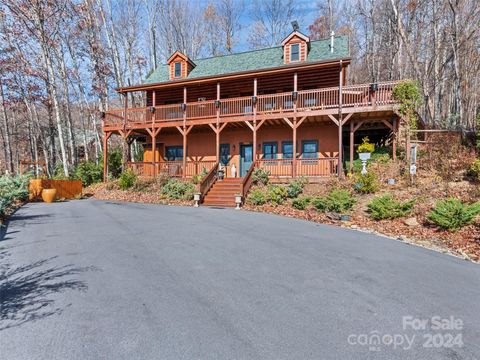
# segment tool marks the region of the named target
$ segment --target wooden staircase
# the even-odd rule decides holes
[[[224,207],[235,207],[235,195],[241,193],[242,189],[243,178],[227,178],[219,181],[218,178],[204,197],[203,205],[207,206]]]

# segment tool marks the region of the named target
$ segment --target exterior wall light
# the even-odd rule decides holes
[[[292,93],[292,97],[293,101],[297,101],[298,97],[298,93],[297,91],[293,91]]]
[[[376,83],[371,83],[370,85],[370,89],[372,92],[376,92],[378,89],[378,84]]]
[[[105,118],[106,114],[105,112],[101,111],[100,114],[100,118],[103,119]]]
[[[181,106],[181,110],[185,111],[187,107],[187,104],[186,103],[182,103]]]
[[[215,100],[215,107],[218,108],[221,106],[221,101],[219,100]]]
[[[150,112],[150,113],[154,114],[155,112],[155,107],[154,106],[150,106],[149,110]]]
[[[256,104],[258,100],[257,96],[252,96],[252,103],[255,105]]]

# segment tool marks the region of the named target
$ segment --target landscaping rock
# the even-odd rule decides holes
[[[408,218],[404,220],[404,223],[405,225],[415,227],[413,226],[418,226],[420,225],[417,220],[416,217],[410,217],[412,218]]]

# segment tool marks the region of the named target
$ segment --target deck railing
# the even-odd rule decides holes
[[[332,157],[322,157],[324,158],[296,159],[296,175],[310,177],[323,177],[337,175],[338,158]],[[172,177],[182,177],[184,173],[183,161],[180,160],[176,161],[165,161],[153,163],[151,162],[128,162],[127,166],[139,176],[151,176],[163,173],[167,174]],[[255,162],[255,167],[264,169],[269,171],[272,178],[292,177],[293,159],[260,159]],[[185,176],[190,177],[203,174],[204,175],[209,173],[216,167],[217,163],[215,160],[188,160],[186,163]]]
[[[276,113],[290,113],[294,111],[310,111],[339,108],[339,87],[326,88],[298,91],[296,101],[294,100],[292,92],[259,95],[255,105],[251,96],[224,99],[220,100],[218,111],[220,117],[252,116],[256,105],[257,115],[266,115]],[[178,121],[184,118],[188,120],[192,119],[213,118],[217,116],[217,103],[213,100],[188,103],[184,111],[181,104],[155,106],[155,114],[151,113],[148,107],[127,109],[127,125],[139,125],[153,122]],[[342,88],[342,104],[343,108],[360,107],[373,107],[397,103],[392,96],[393,89],[397,82],[391,81],[376,84],[376,90],[369,84],[349,85]],[[124,121],[124,109],[116,109],[105,112],[105,126],[121,126]]]
[[[330,157],[325,157],[323,158],[316,158],[302,159],[300,158],[296,160],[296,176],[317,177],[322,177],[336,175],[338,163],[338,158]],[[276,177],[280,178],[285,177],[291,177],[293,173],[293,159],[261,159],[257,161],[257,167],[269,171],[271,177]]]
[[[172,177],[182,177],[184,172],[183,164],[183,160],[178,160],[174,161],[165,161],[153,163],[154,162],[127,162],[127,167],[131,169],[136,174],[139,176],[151,176],[165,173]],[[195,175],[199,175],[209,173],[216,164],[216,160],[199,160],[197,161],[191,160],[186,161],[185,174],[186,177],[191,177]]]

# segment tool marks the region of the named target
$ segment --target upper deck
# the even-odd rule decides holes
[[[201,101],[143,107],[112,109],[105,113],[103,127],[104,131],[113,131],[123,129],[134,129],[184,126],[219,123],[248,121],[253,119],[262,120],[275,119],[287,117],[320,116],[337,115],[341,107],[342,114],[393,111],[398,102],[393,98],[392,93],[397,81],[391,81],[374,84],[363,84],[342,86],[287,92]]]

